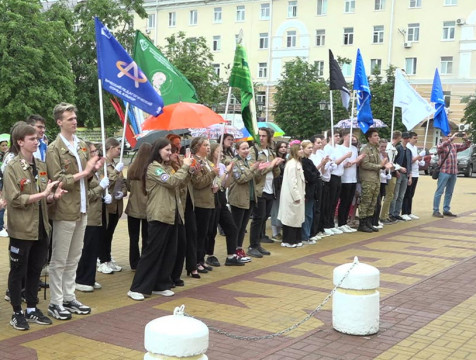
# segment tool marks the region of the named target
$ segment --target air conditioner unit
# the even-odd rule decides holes
[[[465,125],[463,124],[459,124],[458,127],[458,131],[465,131]]]
[[[411,48],[412,46],[412,42],[408,41],[409,42],[404,42],[404,48]]]
[[[456,19],[456,24],[459,25],[463,25],[465,24],[465,20],[463,18],[460,18]]]
[[[146,29],[146,34],[150,34],[151,32],[151,30],[150,29]]]

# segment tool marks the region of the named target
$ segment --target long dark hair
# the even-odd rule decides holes
[[[168,139],[164,138],[157,138],[152,145],[152,149],[148,160],[144,168],[142,175],[142,179],[143,191],[145,195],[147,195],[146,190],[146,178],[148,166],[154,161],[156,161],[160,163],[164,163],[164,160],[162,159],[160,154],[160,150],[164,148],[168,145],[170,145],[170,141]]]
[[[282,144],[288,144],[287,142],[283,141],[277,141],[276,144],[275,148],[276,156],[277,157],[283,157],[281,158],[286,159],[286,155],[288,154],[281,155],[283,154],[280,154],[279,150]]]
[[[148,143],[142,143],[132,163],[128,168],[127,177],[131,180],[141,180],[142,176],[144,172],[144,167],[146,168],[148,165],[147,161],[151,153],[152,145]]]

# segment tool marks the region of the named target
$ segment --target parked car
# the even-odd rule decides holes
[[[425,154],[426,154],[423,158],[424,162],[425,161],[424,165],[420,165],[419,167],[419,171],[424,171],[424,175],[428,175],[428,168],[430,163],[431,157],[432,156],[430,152],[431,150],[430,148],[430,151],[426,151],[425,149]],[[423,149],[423,147],[417,147],[418,154],[420,154]]]
[[[437,153],[437,148],[438,147],[434,146],[429,150],[429,152],[431,155],[430,161],[428,167],[428,174],[431,175],[438,164],[439,157]]]
[[[472,145],[467,149],[457,153],[457,157],[458,173],[460,174],[464,174],[465,177],[470,177],[474,171],[476,167],[476,145]]]

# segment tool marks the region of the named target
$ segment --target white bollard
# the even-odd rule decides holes
[[[370,335],[379,332],[379,291],[376,289],[380,286],[379,270],[371,265],[359,263],[356,256],[353,260],[356,264],[342,283],[336,290],[333,296],[333,305],[332,312],[334,329],[345,334],[356,335]],[[334,269],[333,280],[335,286],[339,285],[342,279],[353,264],[349,263],[340,266]]]
[[[173,360],[177,359],[184,360],[209,360],[205,353],[208,349],[209,337],[209,331],[207,326],[202,322],[193,318],[184,316],[184,304],[180,307],[176,307],[173,315],[166,316],[153,320],[146,325],[145,330],[144,347],[149,352],[145,354],[144,360]]]

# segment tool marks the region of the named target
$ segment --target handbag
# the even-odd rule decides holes
[[[449,155],[450,151],[451,151],[450,146],[448,146],[449,148],[448,152],[443,160],[440,165],[436,167],[432,173],[432,179],[437,180],[439,177],[440,170],[442,166],[446,160]]]

